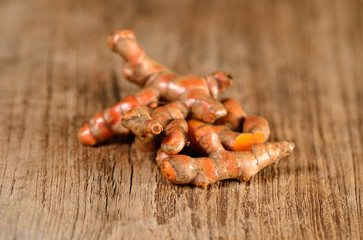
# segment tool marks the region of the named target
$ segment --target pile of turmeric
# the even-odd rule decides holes
[[[135,145],[139,152],[156,153],[156,162],[159,166],[163,175],[171,182],[177,184],[193,184],[199,187],[205,187],[210,184],[223,179],[237,179],[241,181],[248,181],[263,168],[289,155],[294,150],[294,143],[286,141],[267,143],[270,133],[269,121],[260,116],[248,115],[234,98],[218,100],[218,94],[232,85],[232,75],[221,71],[216,71],[203,77],[187,76],[180,76],[159,63],[149,58],[137,43],[134,33],[129,30],[119,30],[108,38],[108,44],[111,50],[123,58],[122,72],[125,78],[141,87],[137,93],[124,97],[119,103],[93,116],[78,132],[78,137],[83,144],[90,145],[95,145],[116,135],[131,134],[135,135]]]

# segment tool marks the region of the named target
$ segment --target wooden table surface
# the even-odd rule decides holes
[[[139,1],[87,0],[80,1],[0,0],[0,239],[310,239],[363,239],[363,1],[316,0],[300,1],[277,0],[271,1],[176,1]],[[149,160],[136,158],[136,150],[128,137],[114,139],[98,147],[86,147],[78,142],[76,132],[94,113],[119,101],[121,97],[138,89],[121,77],[121,59],[108,49],[106,39],[115,29],[133,28],[141,45],[150,56],[180,73],[203,75],[219,69],[231,72],[235,78],[235,85],[222,95],[236,97],[250,114],[260,114],[270,121],[272,129],[271,141],[288,139],[296,142],[296,149],[292,156],[262,171],[248,183],[233,181],[218,182],[204,190],[190,186],[175,186],[164,179],[155,163]]]

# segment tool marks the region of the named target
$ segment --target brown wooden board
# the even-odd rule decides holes
[[[295,1],[280,0],[268,1],[212,1],[208,0],[192,1],[142,1],[82,0],[78,1],[12,0],[0,0],[0,239],[311,239],[363,239],[363,233],[363,7],[362,1],[321,0]],[[295,152],[277,165],[266,168],[247,184],[234,181],[222,181],[203,190],[190,186],[175,186],[164,179],[155,163],[146,159],[138,159],[131,139],[127,137],[111,140],[98,147],[86,147],[79,143],[76,134],[79,128],[96,112],[115,103],[137,88],[123,78],[120,71],[121,59],[109,50],[105,38],[115,30],[125,28],[134,30],[140,44],[150,56],[180,73],[203,75],[219,69],[234,73],[235,85],[223,95],[237,98],[249,114],[260,114],[270,121],[272,129],[271,140],[293,140],[296,144]]]

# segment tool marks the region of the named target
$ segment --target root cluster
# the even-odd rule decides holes
[[[193,184],[199,187],[204,187],[219,180],[228,179],[237,179],[241,181],[248,181],[263,168],[289,155],[294,150],[294,144],[288,141],[274,142],[266,142],[270,134],[269,122],[261,116],[247,115],[238,102],[232,98],[218,100],[218,94],[232,85],[232,76],[227,73],[217,71],[203,77],[181,76],[149,58],[139,46],[133,32],[129,30],[119,30],[108,38],[109,48],[124,59],[122,70],[124,77],[142,88],[137,93],[124,97],[119,103],[95,115],[80,129],[78,136],[81,142],[87,145],[94,145],[116,135],[131,133],[135,135],[135,145],[138,150],[144,152],[156,152],[156,161],[165,177],[173,183],[178,184]]]

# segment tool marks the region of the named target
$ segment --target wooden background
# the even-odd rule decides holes
[[[281,0],[265,1],[176,1],[144,1],[82,0],[78,1],[0,0],[0,239],[267,239],[363,239],[363,233],[363,16],[363,1],[322,0],[296,1]],[[121,59],[109,51],[106,42],[107,35],[121,28],[134,29],[141,45],[149,55],[180,73],[202,75],[218,69],[229,71],[235,76],[235,85],[223,95],[236,97],[249,113],[265,116],[270,121],[272,128],[271,140],[294,140],[297,147],[292,156],[264,170],[249,183],[230,181],[219,182],[204,190],[188,186],[174,186],[164,179],[154,162],[136,158],[135,149],[129,138],[119,138],[96,148],[83,146],[77,141],[76,132],[94,113],[117,102],[122,97],[137,89],[122,77],[120,69]]]

